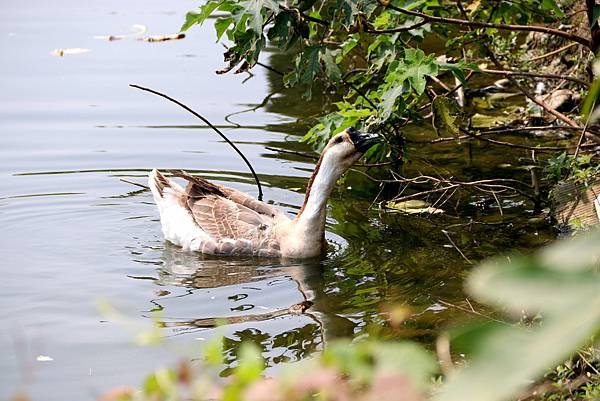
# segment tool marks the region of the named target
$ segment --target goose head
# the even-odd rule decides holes
[[[295,220],[300,233],[297,237],[302,239],[297,241],[303,243],[314,251],[319,250],[323,243],[327,200],[333,189],[337,180],[374,144],[377,135],[361,132],[353,128],[349,128],[332,137],[325,147],[310,179],[307,188],[304,202]]]
[[[320,162],[321,168],[325,168],[328,172],[332,179],[337,179],[357,161],[375,142],[377,135],[363,132],[351,127],[332,137],[324,149],[322,153]]]

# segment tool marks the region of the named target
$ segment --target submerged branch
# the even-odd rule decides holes
[[[573,77],[567,75],[544,73],[531,72],[525,71],[503,70],[497,70],[481,68],[476,71],[483,73],[495,75],[514,76],[523,76],[544,78],[565,80],[577,83],[583,86],[589,86],[589,82],[587,82],[579,78]]]

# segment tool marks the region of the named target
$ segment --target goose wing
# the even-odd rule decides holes
[[[188,197],[187,204],[197,224],[207,233],[216,240],[237,239],[255,240],[259,237],[258,233],[268,231],[273,222],[272,218],[260,214],[242,205],[236,203],[229,199],[214,195],[210,195],[200,198]]]
[[[272,206],[256,200],[248,195],[236,190],[211,183],[201,178],[182,171],[173,171],[173,175],[188,180],[185,202],[193,217],[195,222],[213,239],[215,248],[213,253],[226,254],[257,254],[267,256],[277,256],[274,254],[280,251],[272,229],[275,217],[281,213]]]

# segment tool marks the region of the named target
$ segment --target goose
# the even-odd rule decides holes
[[[353,128],[349,128],[331,138],[322,152],[308,183],[304,201],[296,217],[292,220],[274,206],[257,200],[241,191],[215,184],[181,170],[171,171],[172,176],[186,180],[188,185],[184,188],[155,169],[150,172],[148,183],[159,211],[162,230],[166,240],[187,250],[200,252],[204,254],[235,256],[247,255],[260,257],[307,258],[319,256],[326,250],[325,232],[326,204],[336,182],[374,143],[377,135],[361,132]]]

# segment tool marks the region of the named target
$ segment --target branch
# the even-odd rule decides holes
[[[523,61],[531,62],[540,60],[560,53],[572,47],[577,45],[577,43],[572,43],[567,45],[553,51],[525,60]]]
[[[430,22],[426,19],[422,21],[409,26],[397,28],[389,29],[383,29],[379,30],[375,29],[369,29],[365,30],[365,32],[375,34],[393,33],[402,32],[406,32],[420,27],[429,23]]]
[[[523,132],[560,130],[569,131],[581,131],[583,128],[568,126],[526,126],[524,127],[510,127],[506,128],[500,127],[494,127],[486,129],[477,129],[478,134],[465,135],[461,135],[457,137],[445,137],[428,140],[417,141],[419,140],[404,139],[407,143],[420,144],[434,144],[450,142],[471,138],[476,135],[479,140],[482,136],[493,135],[509,135]],[[491,141],[495,144],[509,146],[509,142]],[[567,146],[563,148],[556,147],[556,150],[563,150],[576,149],[572,146]],[[585,131],[587,135],[592,133],[588,126]],[[541,150],[537,147],[530,149]],[[550,149],[542,149],[543,150],[552,150]]]
[[[510,76],[524,76],[545,78],[565,80],[574,82],[587,87],[589,83],[581,79],[565,75],[541,73],[524,71],[504,70],[497,70],[481,68],[474,71],[488,74]]]
[[[279,7],[281,10],[290,12],[295,13],[297,18],[301,18],[305,20],[319,24],[328,27],[330,26],[330,23],[321,19],[307,15],[301,12],[299,9],[295,8],[290,8],[280,4]]]
[[[500,141],[487,138],[484,137],[480,134],[475,134],[465,129],[459,127],[460,131],[464,133],[468,136],[475,139],[497,145],[515,148],[529,150],[533,150],[543,152],[547,152],[562,151],[572,149],[576,149],[577,146],[552,147],[544,146],[531,146],[516,144],[509,142]],[[584,144],[579,147],[584,147],[597,146],[593,144],[587,145]]]
[[[565,115],[552,108],[549,107],[543,100],[539,100],[534,96],[524,87],[518,82],[510,75],[506,73],[502,74],[510,81],[512,85],[516,86],[525,96],[551,114],[560,120],[573,127],[580,127],[577,123]],[[491,60],[494,64],[500,70],[504,70],[501,64],[486,44],[481,44],[487,52]]]
[[[471,21],[453,18],[439,17],[430,15],[416,11],[400,8],[390,4],[386,7],[404,14],[423,18],[429,22],[445,23],[446,24],[467,26],[477,28],[494,28],[507,31],[517,31],[540,32],[564,38],[581,44],[592,50],[592,44],[590,40],[580,36],[556,29],[542,26],[530,25],[510,25]],[[389,29],[389,33],[401,31],[406,28]],[[382,0],[378,0],[382,6],[387,6]]]
[[[217,128],[209,121],[207,119],[184,104],[167,95],[149,88],[144,87],[134,84],[130,84],[131,87],[135,88],[152,93],[159,96],[164,98],[176,104],[200,119],[210,127],[226,141],[241,157],[249,168],[254,178],[258,188],[258,200],[262,201],[263,194],[261,185],[257,175],[254,169],[246,157],[233,142],[232,142]]]

